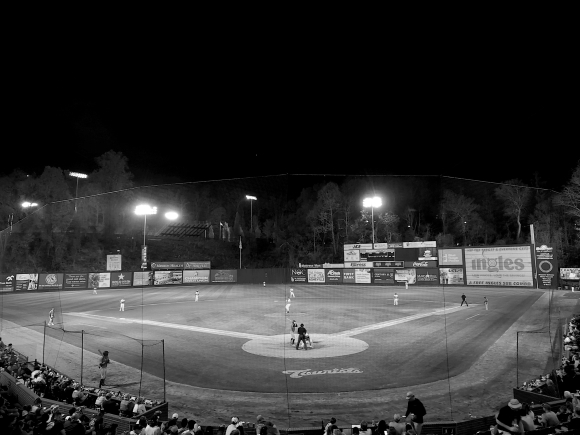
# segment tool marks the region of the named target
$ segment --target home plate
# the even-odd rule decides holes
[[[349,337],[326,334],[317,334],[311,336],[313,343],[313,348],[296,350],[295,344],[290,344],[290,334],[278,335],[258,338],[246,342],[242,347],[243,350],[249,353],[261,356],[290,359],[305,359],[335,357],[349,355],[359,353],[365,350],[369,347],[367,343],[359,339]]]

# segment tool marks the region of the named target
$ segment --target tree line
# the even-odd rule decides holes
[[[313,177],[288,175],[227,180],[138,186],[130,169],[128,160],[121,152],[109,151],[95,159],[95,170],[80,180],[69,176],[68,171],[47,166],[41,174],[27,174],[19,170],[0,179],[0,213],[7,225],[0,233],[0,272],[26,271],[103,270],[106,254],[121,252],[131,267],[139,267],[140,248],[145,233],[157,251],[157,261],[214,259],[214,266],[238,267],[239,243],[241,239],[244,267],[291,267],[303,263],[343,263],[343,244],[348,243],[371,243],[373,235],[375,243],[427,240],[436,240],[439,246],[497,245],[531,243],[530,227],[533,223],[535,243],[554,246],[562,266],[577,267],[580,262],[580,161],[561,193],[547,189],[537,177],[530,182],[514,179],[493,183],[444,177],[359,176]],[[195,238],[167,238],[160,235],[167,226],[176,224],[207,229]],[[149,203],[158,207],[160,213],[145,220],[134,213],[135,204]],[[362,207],[363,199],[369,196],[380,196],[383,204],[375,209]],[[181,215],[177,222],[166,222],[160,214],[169,208]],[[20,206],[24,201],[35,202],[36,206],[25,209]],[[257,197],[251,203],[245,198],[248,194]]]

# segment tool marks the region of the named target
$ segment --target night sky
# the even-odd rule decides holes
[[[544,187],[559,190],[570,178],[580,156],[572,113],[557,104],[560,97],[527,93],[527,82],[497,85],[497,81],[477,82],[455,78],[454,87],[440,87],[432,81],[388,87],[374,82],[372,76],[365,82],[344,82],[345,77],[317,76],[311,80],[303,74],[294,80],[250,75],[233,77],[223,72],[211,78],[185,74],[150,74],[140,77],[109,72],[78,77],[72,73],[53,82],[46,77],[39,80],[31,73],[24,74],[9,91],[5,102],[10,111],[5,118],[1,175],[6,175],[16,168],[40,174],[45,166],[90,173],[96,168],[94,158],[111,149],[126,154],[137,185],[184,181],[211,180],[281,174],[331,174],[440,175],[498,182],[517,177],[531,184],[535,173]]]

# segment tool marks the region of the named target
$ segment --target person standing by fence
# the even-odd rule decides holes
[[[107,351],[102,352],[98,350],[101,355],[101,360],[99,364],[100,372],[101,379],[100,380],[99,388],[105,385],[105,381],[107,373],[107,367],[110,362],[109,356],[109,352]]]

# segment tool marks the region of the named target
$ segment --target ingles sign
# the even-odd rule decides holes
[[[509,246],[505,247],[492,247],[464,248],[465,262],[465,268],[467,285],[485,285],[504,286],[533,287],[533,277],[531,251],[530,246]]]

